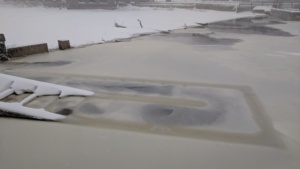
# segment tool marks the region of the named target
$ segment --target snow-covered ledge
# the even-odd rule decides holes
[[[46,111],[45,109],[36,109],[23,106],[30,102],[37,97],[41,96],[50,95],[59,95],[60,98],[70,96],[89,96],[94,94],[93,92],[74,88],[63,86],[48,83],[27,79],[4,74],[0,74],[0,106],[0,110],[10,113],[17,114],[37,119],[50,120],[60,120],[65,118],[66,116]],[[25,93],[32,93],[32,94],[20,102],[7,103],[2,101],[1,100],[14,93],[18,95]]]

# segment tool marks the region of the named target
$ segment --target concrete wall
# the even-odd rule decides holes
[[[0,40],[1,42],[5,42],[6,40],[4,34],[0,34]]]
[[[206,9],[222,11],[236,11],[236,7],[235,5],[231,5],[213,4],[208,4],[202,3],[204,4],[198,3],[200,4],[188,3],[184,3],[180,4],[176,3],[138,3],[133,5],[136,5],[134,6],[147,7],[157,7],[174,8],[189,8]]]
[[[116,0],[96,0],[93,2],[92,2],[89,0],[84,0],[80,2],[79,0],[67,0],[67,9],[115,9],[117,6]]]
[[[58,40],[58,45],[60,50],[70,49],[71,48],[70,43],[70,41],[68,40]]]
[[[65,3],[61,1],[44,1],[43,4],[43,6],[48,7],[66,7],[66,3]]]
[[[191,9],[195,7],[195,5],[193,4],[167,4],[151,3],[137,3],[132,5],[135,5],[133,6],[144,7],[153,7],[168,8],[178,8]]]
[[[0,41],[0,54],[4,54],[3,55],[5,54],[6,56],[6,49],[5,42],[4,41]]]
[[[284,20],[293,21],[300,21],[300,11],[296,12],[298,11],[293,11],[278,9],[273,8],[272,10],[271,8],[271,16],[274,17],[279,18]]]
[[[225,11],[236,11],[236,7],[235,5],[231,5],[215,4],[196,4],[196,8],[199,9],[208,9],[212,10]]]
[[[12,48],[11,48],[7,50],[8,56],[12,58],[17,57],[19,57],[29,55],[41,53],[47,53],[49,52],[48,47],[46,43],[42,44],[40,44],[27,46]]]
[[[0,61],[1,59],[1,58],[4,54],[6,57],[6,49],[5,42],[5,38],[4,34],[0,34]]]

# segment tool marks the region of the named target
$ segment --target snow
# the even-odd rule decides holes
[[[32,8],[26,7],[18,7],[6,5],[1,5],[0,10],[0,32],[5,34],[7,40],[6,42],[7,48],[43,43],[48,43],[48,48],[53,49],[58,48],[57,40],[65,39],[70,40],[71,45],[76,47],[87,44],[99,43],[119,38],[127,38],[137,34],[170,30],[175,29],[182,28],[185,24],[189,26],[198,23],[209,23],[216,21],[247,17],[253,17],[256,15],[250,12],[241,13],[218,11],[190,9],[172,9],[137,7],[125,7],[114,10],[71,10],[52,8],[48,8],[36,7]],[[116,21],[119,24],[128,28],[117,28],[113,26]],[[141,20],[144,28],[141,28],[137,19]]]
[[[8,103],[0,102],[0,108],[8,112],[14,112],[23,115],[36,118],[37,119],[57,120],[60,120],[66,118],[64,117],[66,116],[53,113],[46,111],[43,109],[35,109],[22,106],[22,104],[20,103]]]
[[[282,9],[276,8],[272,8],[272,10],[279,11],[281,11],[291,13],[295,13],[299,14],[300,12],[300,10],[298,9]]]
[[[253,8],[253,11],[258,11],[271,12],[272,6],[257,6]]]
[[[63,97],[73,95],[89,96],[94,94],[93,92],[77,89],[72,88],[53,84],[46,83],[28,79],[21,78],[9,75],[1,74],[0,75],[1,78],[0,81],[2,85],[2,80],[4,81],[9,80],[14,82],[11,87],[14,91],[15,93],[20,94],[24,93],[25,92],[34,92],[37,96],[44,95],[55,94],[60,94],[59,98],[60,97]],[[53,88],[59,89],[60,91],[59,93],[55,92],[53,92]]]
[[[65,116],[49,112],[43,109],[36,109],[23,106],[28,103],[34,99],[39,96],[48,95],[59,95],[60,99],[62,97],[73,95],[84,96],[89,96],[95,94],[92,92],[78,89],[57,85],[36,81],[17,77],[3,74],[0,74],[0,100],[12,94],[15,93],[18,95],[25,93],[34,93],[29,96],[20,102],[7,103],[2,101],[0,101],[0,110],[5,111],[11,113],[15,113],[39,119],[56,120],[60,120],[65,118]]]

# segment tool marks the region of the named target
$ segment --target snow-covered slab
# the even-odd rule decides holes
[[[65,118],[66,116],[46,111],[45,109],[36,109],[23,106],[35,99],[36,97],[50,95],[59,95],[60,98],[73,95],[78,96],[89,96],[95,93],[88,91],[69,87],[52,84],[23,78],[12,76],[10,75],[0,74],[0,110],[9,113],[18,114],[20,115],[37,119],[52,120],[60,120]],[[33,93],[27,97],[20,102],[7,103],[2,101],[1,100],[14,93],[18,95],[25,93]]]
[[[266,13],[270,13],[272,8],[272,6],[257,6],[255,7],[254,7],[252,11],[255,12],[261,13],[259,12]]]

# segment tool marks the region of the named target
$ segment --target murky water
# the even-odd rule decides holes
[[[78,107],[77,111],[87,113],[85,114],[92,115],[97,115],[104,114],[105,112],[105,111],[102,107],[102,109],[98,106],[97,106],[94,104],[89,102],[87,103],[86,103],[82,105],[79,107]]]
[[[152,83],[124,82],[119,81],[109,81],[109,83],[123,90],[112,90],[109,88],[103,88],[100,84],[101,91],[94,96],[86,98],[82,97],[68,97],[61,99],[57,99],[57,96],[47,96],[38,98],[25,106],[36,108],[44,108],[49,111],[69,116],[63,123],[74,125],[80,125],[94,127],[111,128],[141,132],[147,132],[159,134],[171,134],[177,136],[218,140],[274,146],[280,146],[279,142],[272,133],[272,128],[266,120],[263,110],[260,109],[258,105],[251,103],[249,96],[253,97],[254,93],[247,91],[247,98],[243,95],[238,94],[242,88],[232,86],[231,89],[210,87],[205,84],[205,87],[197,86],[184,86],[173,84],[166,85],[173,89],[167,93],[159,92],[164,85]],[[140,86],[146,86],[152,89],[152,94],[148,89],[146,94],[144,90],[127,89],[131,83]],[[24,94],[22,95],[6,98],[6,101],[19,101],[30,95]],[[81,84],[77,81],[69,77],[70,84]],[[9,117],[28,118],[18,115],[13,115]],[[107,80],[99,80],[98,84],[105,83]],[[82,87],[89,88],[89,84],[80,86]],[[243,100],[245,99],[250,101],[248,105]],[[265,121],[262,125],[257,119]],[[153,95],[165,96],[155,98]],[[66,84],[66,79],[61,81]],[[125,94],[120,95],[120,91]],[[204,100],[208,104],[203,104]],[[261,136],[261,132],[266,134]],[[7,116],[6,113],[1,115]],[[106,93],[101,92],[106,91]]]
[[[22,68],[23,69],[33,68],[40,69],[38,68],[52,67],[56,67],[65,66],[72,63],[72,61],[66,61],[63,60],[59,61],[43,62],[29,62],[31,63],[25,62],[6,62],[5,64],[5,68],[2,69],[9,70],[18,69]]]
[[[264,19],[260,19],[253,20],[245,19],[243,20],[227,21],[210,24],[209,23],[208,27],[211,31],[222,32],[240,34],[252,34],[270,36],[274,36],[291,37],[296,36],[288,32],[286,32],[282,30],[270,27],[267,25],[278,24],[283,24],[285,23],[276,20]]]
[[[243,41],[239,39],[227,38],[219,38],[213,37],[213,34],[209,34],[193,33],[172,33],[168,34],[162,34],[153,36],[153,39],[157,40],[161,40],[172,41],[189,45],[213,45],[230,46],[240,42],[242,42]]]
[[[275,139],[270,125],[253,93],[248,88],[236,86],[228,86],[224,88],[221,86],[207,85],[201,86],[184,86],[176,84],[170,84],[162,81],[163,85],[159,83],[133,82],[113,80],[92,80],[92,83],[81,83],[80,78],[70,78],[67,80],[62,80],[61,84],[79,84],[80,88],[91,89],[98,93],[94,96],[85,98],[72,98],[62,101],[57,105],[53,104],[48,109],[58,113],[69,115],[65,122],[74,125],[81,125],[95,127],[103,127],[142,132],[148,132],[160,134],[169,134],[187,137],[217,139],[228,140],[225,138],[230,137],[230,141],[259,144],[278,146],[279,141]],[[137,90],[127,87],[133,85],[136,86],[146,86],[151,89],[153,93],[148,90]],[[171,89],[167,94],[160,91],[165,85]],[[117,86],[117,90],[104,87],[109,84],[112,86]],[[269,139],[274,139],[271,142],[264,142]],[[262,137],[261,133],[269,132]],[[197,101],[207,102],[205,105]],[[263,124],[258,121],[264,120]],[[244,91],[247,95],[243,95]]]
[[[219,64],[214,65],[206,60],[200,60],[208,63],[208,67],[201,65],[199,60],[194,61],[198,63],[189,73],[183,74],[178,70],[173,71],[185,79],[185,75],[193,74],[189,81],[210,80],[214,77],[204,78],[208,74],[215,74],[219,85],[186,83],[182,82],[178,83],[159,80],[153,83],[127,79],[99,78],[92,76],[87,79],[85,74],[75,77],[87,68],[72,61],[60,60],[47,62],[30,62],[8,63],[5,71],[22,69],[30,71],[21,73],[23,77],[75,87],[95,91],[97,95],[87,98],[79,98],[61,99],[46,104],[45,98],[40,98],[35,102],[31,102],[28,106],[44,105],[47,110],[69,116],[63,123],[70,125],[80,125],[92,127],[100,127],[141,132],[160,133],[170,135],[228,141],[259,144],[270,144],[277,143],[273,128],[260,105],[259,101],[254,93],[246,91],[244,87],[238,86],[223,85],[223,80],[228,80],[217,74],[225,70],[225,74],[236,75],[230,71],[227,73],[222,59]],[[261,20],[256,21],[226,22],[208,25],[208,29],[200,28],[212,31],[208,34],[190,29],[185,32],[175,31],[168,34],[157,34],[145,38],[154,40],[151,45],[160,41],[163,45],[166,41],[176,42],[185,50],[184,46],[199,45],[206,49],[209,45],[214,47],[210,50],[227,49],[236,44],[245,44],[246,40],[244,36],[240,39],[218,34],[218,32],[225,32],[239,34],[251,34],[284,37],[290,37],[295,36],[290,33],[267,26],[274,24],[285,24],[277,21]],[[70,68],[74,62],[72,74],[62,72],[38,74],[35,69],[55,72],[55,68]],[[152,60],[153,56],[146,59],[155,67],[163,56],[159,56],[157,60]],[[243,76],[237,75],[244,80],[242,84],[246,84],[249,77],[243,74]],[[181,64],[183,60],[174,53],[174,60]],[[247,66],[248,60],[244,63],[241,59],[236,65]],[[103,59],[99,61],[91,60],[91,65],[107,61]],[[166,63],[161,70],[172,70]],[[186,51],[187,55],[195,56],[194,51]],[[193,61],[184,64],[188,70]],[[82,61],[82,54],[78,54],[78,62]],[[134,41],[125,45],[137,45]],[[111,56],[123,56],[121,52]],[[235,53],[236,57],[242,53]],[[210,65],[214,69],[207,69]],[[176,79],[175,75],[169,79]],[[13,101],[17,98],[8,98]],[[211,73],[206,70],[216,71]],[[137,53],[138,59],[141,53]]]
[[[205,125],[210,125],[218,120],[218,118],[226,111],[221,111],[217,109],[215,110],[200,109],[177,106],[161,105],[146,105],[141,112],[142,117],[147,123],[155,125],[172,126],[184,126]]]
[[[74,83],[72,82],[66,82],[66,85],[74,86],[78,87],[83,86],[87,87],[94,91],[95,90],[99,90],[112,92],[116,93],[121,92],[131,92],[143,94],[155,94],[168,95],[172,94],[173,86],[169,85],[150,85],[138,83],[127,83],[125,82],[121,83],[117,82],[103,81],[90,80],[88,81],[83,81]]]

